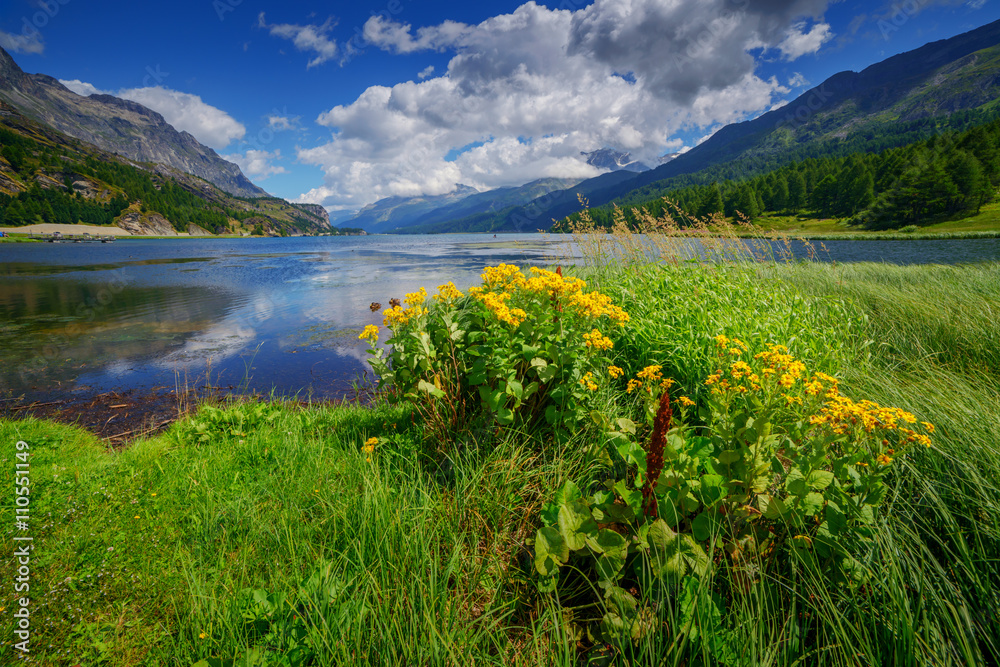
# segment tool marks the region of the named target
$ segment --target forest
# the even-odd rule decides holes
[[[668,209],[677,218],[675,206],[685,213],[676,220],[683,228],[695,219],[719,214],[733,219],[738,213],[751,221],[766,215],[803,215],[821,218],[838,218],[862,229],[882,230],[925,225],[948,217],[976,215],[984,204],[992,200],[1000,183],[1000,119],[962,130],[950,130],[904,146],[874,152],[861,150],[837,157],[808,157],[750,178],[707,180],[720,172],[711,170],[654,184],[615,203],[628,213],[634,208],[643,208],[656,217]],[[593,222],[605,227],[611,226],[614,204],[589,210]],[[577,213],[553,227],[556,232],[580,219]]]

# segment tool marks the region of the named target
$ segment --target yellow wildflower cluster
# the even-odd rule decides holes
[[[492,292],[480,292],[474,294],[475,298],[483,303],[500,321],[516,327],[522,323],[527,317],[527,313],[523,310],[519,308],[511,308],[505,303],[511,299],[511,294],[507,292],[498,293]]]
[[[412,307],[422,305],[426,300],[428,295],[425,288],[421,287],[418,292],[412,293],[407,293],[404,298],[404,303]]]
[[[501,264],[495,267],[486,267],[482,274],[484,286],[469,288],[468,293],[486,305],[500,320],[516,326],[527,318],[527,313],[522,309],[510,307],[507,302],[512,300],[520,304],[519,296],[528,295],[536,300],[538,296],[550,297],[557,312],[565,308],[593,319],[605,316],[621,324],[628,322],[628,313],[613,304],[611,298],[598,292],[584,293],[586,282],[574,277],[563,277],[561,273],[533,267],[529,271],[530,277],[526,277],[516,265]],[[603,337],[594,340],[590,346],[599,349],[610,349],[610,340]]]
[[[373,345],[379,340],[379,328],[375,325],[366,325],[363,331],[359,336],[359,340],[369,340]]]
[[[598,385],[593,381],[593,375],[591,372],[587,372],[580,380],[580,384],[587,388],[587,389],[591,391],[595,391],[598,389]]]
[[[398,324],[405,325],[411,320],[427,312],[427,310],[421,306],[415,306],[411,308],[405,309],[399,306],[394,306],[393,308],[385,310],[385,315],[383,320],[383,324],[388,327],[392,327]]]
[[[365,441],[362,447],[362,452],[366,455],[366,459],[371,462],[371,457],[375,447],[379,441],[377,437],[372,437]]]
[[[608,369],[608,373],[611,378],[619,378],[624,375],[624,371],[622,368],[612,365]]]
[[[597,350],[610,350],[613,346],[613,341],[609,338],[605,337],[600,331],[595,328],[591,333],[584,333],[583,336],[587,347],[591,347]]]
[[[929,434],[934,430],[933,424],[922,422],[924,434],[905,426],[917,422],[915,415],[898,408],[888,408],[867,400],[856,402],[840,393],[838,379],[820,371],[809,375],[803,362],[794,358],[784,345],[772,345],[767,351],[754,355],[754,363],[762,366],[758,375],[750,364],[739,358],[748,348],[741,341],[718,335],[715,340],[723,357],[728,356],[737,358],[706,378],[704,384],[710,387],[713,395],[731,397],[752,392],[760,392],[784,399],[785,406],[805,406],[805,398],[809,399],[809,423],[814,426],[828,426],[835,434],[846,434],[860,428],[869,433],[878,430],[898,432],[904,443],[931,446]],[[883,466],[892,461],[890,449],[889,455],[882,455],[876,460]]]
[[[569,296],[569,304],[583,314],[594,319],[605,316],[621,325],[629,321],[629,314],[621,308],[613,304],[612,300],[609,296],[596,292],[585,293],[577,292]]]
[[[872,401],[866,400],[855,402],[847,397],[829,392],[827,396],[828,400],[818,414],[809,419],[811,425],[828,425],[835,433],[844,434],[859,426],[869,433],[876,429],[900,432],[902,440],[909,444],[919,444],[929,447],[932,441],[928,434],[933,432],[934,426],[927,422],[920,422],[925,431],[923,435],[902,424],[914,424],[918,421],[913,414],[898,408],[884,407]]]
[[[463,295],[450,280],[449,282],[438,287],[439,293],[433,297],[436,300],[441,301],[439,300],[450,301],[462,297]]]
[[[637,374],[635,379],[628,380],[627,391],[629,394],[638,389],[645,388],[646,392],[651,394],[654,386],[658,385],[661,390],[667,390],[674,384],[674,380],[667,378],[663,378],[660,365],[651,365],[646,367]]]
[[[524,279],[522,274],[520,268],[515,265],[502,263],[495,267],[486,267],[481,275],[484,283],[491,288],[503,287],[510,283],[516,284],[523,283]]]
[[[684,407],[691,407],[697,404],[693,400],[686,396],[680,396],[678,400],[680,404]]]

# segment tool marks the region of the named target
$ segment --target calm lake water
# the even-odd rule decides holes
[[[130,240],[107,244],[0,244],[0,394],[34,399],[86,397],[112,390],[149,389],[203,384],[207,378],[213,386],[304,397],[335,398],[350,394],[353,382],[366,373],[366,344],[356,338],[365,324],[381,324],[382,313],[373,313],[369,306],[426,286],[429,291],[449,279],[462,289],[478,282],[483,267],[504,262],[525,265],[571,264],[575,249],[566,237],[533,234],[501,236],[469,235],[348,237],[344,238]],[[1000,260],[1000,239],[936,241],[828,241],[822,259],[841,262],[948,263]]]

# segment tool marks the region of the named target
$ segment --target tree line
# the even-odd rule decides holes
[[[964,130],[944,132],[925,140],[877,152],[856,152],[840,157],[809,157],[751,178],[718,180],[699,184],[705,173],[673,179],[674,188],[641,195],[633,194],[619,205],[631,220],[630,209],[642,207],[655,217],[669,211],[682,226],[692,223],[694,217],[721,215],[732,218],[740,215],[752,221],[764,215],[810,215],[820,218],[843,218],[852,224],[875,230],[927,224],[944,217],[974,215],[994,197],[1000,184],[1000,119]],[[595,224],[611,228],[614,206],[606,205],[588,211]],[[666,199],[693,217],[677,216],[676,210]],[[579,213],[566,220],[579,222]],[[556,230],[568,228],[564,221]]]

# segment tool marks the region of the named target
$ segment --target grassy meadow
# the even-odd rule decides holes
[[[573,272],[629,313],[627,322],[609,329],[607,357],[622,377],[580,374],[582,418],[553,433],[504,412],[504,397],[481,395],[498,416],[485,418],[473,400],[465,419],[441,419],[432,400],[451,391],[444,372],[420,386],[428,402],[380,398],[373,407],[303,407],[285,403],[205,405],[168,431],[114,452],[79,428],[30,420],[0,422],[3,465],[13,471],[15,441],[31,445],[31,658],[18,656],[10,626],[3,632],[0,661],[5,664],[217,667],[223,665],[975,665],[1000,660],[1000,264],[908,267],[780,262],[646,262],[636,252],[612,262],[597,249],[593,264]],[[559,586],[544,586],[537,542],[551,502],[571,480],[587,491],[613,473],[629,481],[642,478],[628,458],[607,463],[593,454],[607,434],[599,414],[636,426],[639,445],[646,441],[643,398],[626,384],[653,364],[695,408],[683,415],[688,434],[708,432],[708,413],[718,400],[706,380],[719,364],[718,335],[745,342],[751,354],[781,344],[809,368],[836,377],[844,396],[900,408],[935,426],[932,445],[897,453],[880,471],[885,494],[850,547],[852,568],[846,577],[797,555],[815,526],[798,527],[782,542],[780,520],[772,521],[773,547],[747,553],[742,564],[719,536],[698,542],[708,556],[682,576],[622,578],[632,604],[613,597],[583,561],[565,557]],[[13,505],[5,503],[4,560],[13,573]],[[528,386],[509,380],[510,405],[531,406]],[[6,585],[0,603],[10,613],[18,597]],[[504,311],[502,302],[488,307],[521,325],[516,309]],[[605,521],[600,530],[625,534],[624,521]],[[557,307],[554,322],[565,325],[570,315]]]

